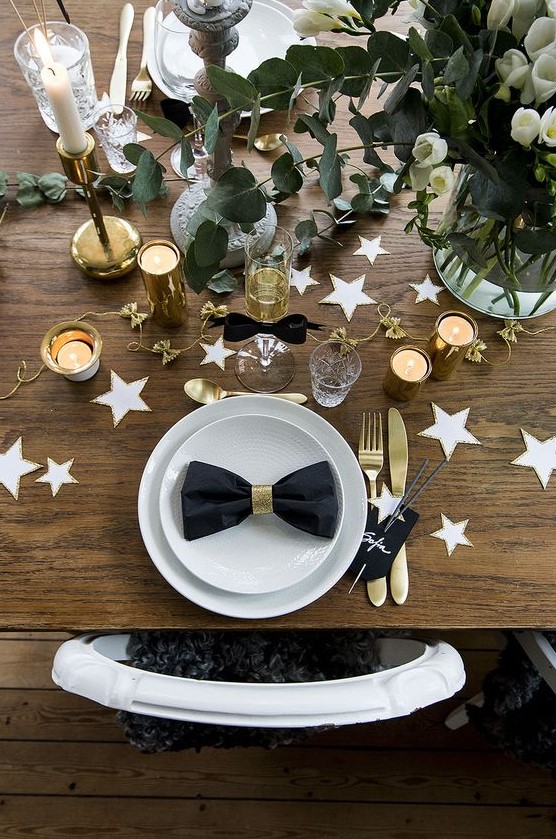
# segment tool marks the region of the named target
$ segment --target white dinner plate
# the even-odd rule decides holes
[[[239,593],[266,593],[284,589],[304,579],[324,561],[332,548],[343,518],[343,491],[338,473],[326,450],[305,430],[282,419],[268,416],[230,416],[204,427],[188,438],[173,456],[163,476],[160,495],[160,517],[163,531],[171,548],[188,570],[204,581],[218,588]],[[227,469],[240,475],[252,484],[272,484],[294,470],[325,460],[329,462],[334,478],[339,511],[334,538],[318,537],[292,527],[275,515],[250,516],[237,526],[191,541],[184,539],[181,503],[181,490],[189,464],[194,459]]]
[[[248,15],[236,26],[239,36],[238,47],[226,58],[226,66],[245,77],[264,61],[272,57],[284,58],[289,46],[303,41],[293,28],[293,11],[278,0],[255,0]],[[193,86],[194,75],[203,67],[203,61],[190,49],[187,37],[190,30],[171,12],[168,17],[172,27],[183,33],[183,39],[178,35],[170,35],[167,39],[167,48],[179,73],[180,78],[191,80],[191,87],[180,95],[173,90],[163,79],[155,56],[154,42],[147,57],[148,70],[155,84],[167,97],[189,102],[196,93]],[[303,44],[312,45],[316,43],[315,38],[304,38]],[[268,112],[268,108],[262,108],[261,113]]]
[[[193,602],[215,613],[243,619],[262,619],[290,613],[315,601],[335,585],[347,570],[361,542],[366,522],[367,502],[363,476],[353,452],[345,440],[327,421],[307,408],[270,396],[253,395],[227,399],[194,410],[168,430],[150,455],[144,470],[138,494],[138,513],[140,529],[145,546],[155,566],[173,588]],[[324,447],[337,470],[343,489],[345,515],[333,547],[325,560],[305,579],[281,591],[259,594],[240,594],[223,590],[206,583],[190,572],[174,553],[164,535],[159,512],[159,500],[163,478],[169,463],[181,445],[193,434],[211,423],[229,416],[254,415],[282,419],[304,429]]]

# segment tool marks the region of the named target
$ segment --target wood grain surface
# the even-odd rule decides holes
[[[80,483],[63,487],[54,499],[48,485],[34,482],[43,470],[23,477],[17,501],[0,485],[0,628],[77,630],[145,627],[242,627],[246,623],[217,615],[193,604],[172,589],[155,568],[143,544],[137,521],[137,490],[148,456],[168,428],[197,407],[182,392],[186,379],[204,374],[230,390],[238,385],[230,362],[223,371],[213,365],[199,366],[205,354],[198,346],[163,368],[159,355],[126,350],[134,336],[127,320],[113,316],[91,320],[102,334],[104,346],[99,374],[87,383],[73,383],[48,371],[0,404],[0,453],[22,437],[25,458],[45,465],[48,456],[60,464],[75,457],[72,473]],[[524,450],[520,427],[542,440],[556,434],[556,330],[535,336],[521,335],[508,365],[466,364],[450,381],[430,383],[412,403],[400,405],[409,437],[409,474],[428,456],[433,465],[443,459],[439,442],[416,435],[432,424],[431,401],[451,413],[470,407],[468,429],[481,441],[481,446],[458,446],[448,466],[418,502],[420,519],[407,544],[411,591],[405,606],[370,607],[363,584],[348,596],[347,578],[310,606],[292,614],[247,625],[275,627],[406,627],[411,628],[556,627],[556,530],[554,526],[554,479],[544,491],[533,470],[510,465]],[[38,370],[40,339],[53,324],[85,313],[114,311],[133,300],[146,311],[146,298],[138,269],[110,285],[87,279],[73,264],[68,251],[72,234],[89,216],[85,203],[74,193],[62,204],[25,212],[18,207],[11,188],[8,211],[0,230],[2,253],[0,261],[0,395],[12,389],[20,360],[27,360],[29,375]],[[329,272],[349,281],[365,274],[365,291],[378,301],[388,303],[411,336],[427,336],[441,310],[462,307],[446,292],[439,294],[440,308],[429,302],[415,304],[416,293],[409,285],[435,273],[429,250],[402,229],[410,217],[403,195],[388,217],[366,218],[339,236],[339,244],[321,240],[296,267],[312,266],[311,275],[320,285],[310,287],[302,298],[293,289],[290,307],[331,328],[345,326],[352,338],[370,334],[377,323],[376,306],[359,307],[349,325],[338,306],[317,305],[331,290]],[[15,184],[17,173],[61,171],[53,134],[46,128],[11,53],[20,25],[8,3],[1,6],[2,119],[0,123],[0,166]],[[332,423],[355,450],[362,410],[386,410],[395,403],[383,393],[382,380],[395,344],[382,331],[360,346],[364,372],[346,402],[334,409],[320,409],[310,397],[308,405]],[[107,89],[117,45],[118,7],[102,0],[94,4],[78,4],[73,18],[89,35],[98,93]],[[129,413],[115,430],[107,407],[90,403],[109,388],[111,369],[127,381],[149,377],[142,395],[152,411]],[[152,203],[145,218],[134,204],[126,205],[125,216],[136,224],[145,240],[170,236],[169,213],[185,184],[173,178],[167,199]],[[205,300],[221,301],[216,295],[188,293],[190,312],[186,325],[170,332],[146,322],[145,343],[168,337],[177,348],[187,346],[199,335],[199,310]],[[279,222],[290,229],[313,208],[326,207],[312,175],[302,193],[278,208]],[[429,535],[441,526],[441,512],[456,522],[469,518],[466,534],[474,547],[458,547],[449,558],[443,543]],[[480,332],[492,359],[503,363],[507,350],[496,334],[502,323],[479,315]],[[314,343],[294,348],[297,371],[289,389],[310,393],[307,360]],[[379,256],[371,267],[365,257],[352,255],[359,245],[358,233],[369,238],[380,236],[389,255]],[[129,81],[138,67],[141,43],[140,16],[147,2],[135,2],[136,17],[129,48]],[[235,163],[244,161],[260,175],[266,175],[272,156],[246,153],[243,141],[236,141]],[[293,136],[293,126],[281,113],[265,114],[260,131],[282,130]],[[150,114],[160,114],[161,93],[156,90],[144,107]],[[556,326],[556,314],[526,324],[531,329]],[[342,113],[335,123],[343,146],[349,114]],[[241,292],[224,300],[232,311],[243,311]],[[157,154],[168,146],[159,136],[147,144]],[[295,140],[308,154],[314,146],[306,134]],[[106,198],[100,197],[104,212],[113,212]],[[359,151],[351,159],[360,166]]]

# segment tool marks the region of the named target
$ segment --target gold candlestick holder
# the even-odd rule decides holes
[[[81,154],[69,154],[58,139],[56,145],[65,173],[70,181],[82,188],[91,214],[91,219],[80,226],[73,236],[71,244],[71,256],[80,269],[87,275],[99,279],[108,281],[119,278],[133,269],[137,262],[137,255],[142,243],[141,235],[134,225],[126,220],[111,216],[103,216],[94,187],[94,182],[99,171],[95,153],[95,140],[90,134],[86,132],[87,146]]]

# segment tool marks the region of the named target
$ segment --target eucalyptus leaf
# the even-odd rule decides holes
[[[340,91],[342,94],[353,98],[357,98],[362,96],[368,83],[372,68],[372,62],[368,53],[364,48],[357,46],[339,46],[336,50],[343,60],[344,64],[343,79]]]
[[[65,198],[67,190],[67,178],[59,173],[50,173],[42,176],[38,179],[38,186],[48,203],[59,203]]]
[[[337,147],[337,134],[331,134],[324,146],[319,165],[319,179],[321,187],[328,200],[332,200],[341,194],[342,190],[340,162],[336,151]]]
[[[411,49],[420,59],[423,65],[433,60],[434,56],[430,49],[415,27],[410,27],[408,34],[408,43]]]
[[[478,247],[476,240],[462,233],[450,233],[447,238],[453,250],[465,264],[470,263],[479,269],[484,269],[487,265],[486,259]]]
[[[291,194],[298,192],[301,188],[303,184],[303,177],[296,167],[292,156],[289,152],[285,152],[274,161],[271,170],[271,176],[276,187],[281,192]]]
[[[254,101],[257,97],[257,90],[252,82],[229,69],[225,69],[216,65],[211,65],[206,68],[206,75],[213,88],[219,93],[226,98],[230,105],[230,109],[245,110],[250,110]]]
[[[400,80],[410,66],[410,47],[406,40],[392,33],[384,31],[377,31],[369,37],[367,48],[371,62],[379,61],[377,76],[390,83]]]
[[[29,173],[17,173],[18,187],[16,197],[17,202],[23,209],[34,209],[47,201],[38,186],[38,177]]]
[[[469,74],[469,63],[465,56],[463,46],[461,46],[449,57],[444,70],[443,79],[444,83],[449,85],[463,80]]]
[[[187,179],[188,175],[188,171],[190,167],[195,165],[195,159],[192,147],[190,142],[187,138],[183,137],[180,143],[180,171],[183,177]]]
[[[182,130],[172,121],[162,117],[153,116],[136,109],[133,109],[135,114],[142,119],[145,124],[159,135],[176,140],[180,139],[182,135]]]
[[[525,253],[538,255],[551,252],[556,250],[556,232],[554,231],[542,228],[537,229],[525,228],[514,232],[514,241],[517,248]]]
[[[319,120],[316,116],[307,114],[300,114],[298,117],[294,127],[295,133],[301,133],[308,131],[312,137],[318,140],[323,145],[325,144],[331,135],[323,124]]]
[[[247,139],[247,148],[249,152],[254,148],[254,142],[256,138],[260,122],[260,94],[254,102],[251,111],[250,122]]]
[[[208,120],[213,110],[214,104],[200,96],[197,95],[193,97],[191,104],[191,108],[195,117],[201,125],[204,125]]]
[[[220,272],[220,263],[216,262],[210,265],[205,266],[201,266],[197,263],[195,253],[195,245],[193,241],[188,247],[185,254],[185,271],[187,282],[190,288],[198,294],[205,288],[214,275]]]
[[[263,191],[258,185],[254,175],[244,167],[230,167],[223,174],[209,192],[207,198],[207,206],[233,222],[256,222],[265,216],[267,205],[266,198]]]
[[[204,144],[207,152],[210,154],[214,153],[218,139],[219,125],[219,117],[218,106],[215,104],[204,126]]]
[[[286,59],[301,76],[303,84],[318,88],[327,85],[330,79],[343,74],[344,70],[344,61],[338,51],[329,47],[294,44],[287,49]]]
[[[228,233],[224,227],[209,220],[205,220],[197,229],[194,242],[194,253],[196,265],[201,268],[205,268],[212,265],[216,262],[220,262],[227,255],[228,241]]]
[[[137,167],[133,181],[133,198],[139,205],[144,213],[146,203],[158,197],[162,186],[163,178],[163,171],[161,166],[150,151],[144,150],[138,161]]]
[[[392,90],[383,106],[384,113],[389,116],[396,111],[402,103],[405,96],[416,77],[419,72],[419,64],[414,64],[399,81]]]
[[[272,58],[265,61],[257,68],[248,74],[248,78],[259,93],[264,106],[277,110],[285,110],[289,108],[292,91],[296,86],[298,75],[297,71],[289,62],[279,58]]]
[[[8,186],[8,174],[4,171],[0,169],[0,197],[4,197],[6,194]]]
[[[212,291],[220,294],[232,292],[238,287],[238,279],[230,270],[224,270],[215,274],[210,282],[208,283],[207,288]]]

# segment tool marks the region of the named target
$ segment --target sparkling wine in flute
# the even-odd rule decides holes
[[[262,267],[247,276],[246,283],[246,311],[249,316],[258,321],[274,322],[287,315],[289,292],[289,280],[287,274],[282,271],[272,267]]]

